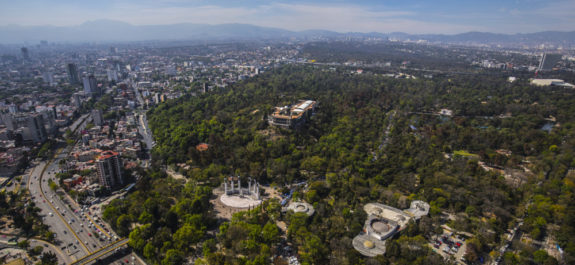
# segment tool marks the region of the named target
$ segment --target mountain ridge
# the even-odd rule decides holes
[[[379,32],[349,32],[343,33],[320,29],[314,29],[299,31],[294,31],[278,28],[258,26],[249,24],[237,23],[218,24],[214,25],[208,24],[183,23],[159,25],[137,25],[115,20],[92,20],[73,26],[53,26],[49,25],[35,26],[8,25],[0,26],[0,43],[9,44],[28,42],[37,42],[41,40],[48,40],[52,42],[119,42],[165,40],[254,40],[258,39],[317,38],[343,38],[347,37],[380,38],[389,38],[401,40],[422,40],[432,42],[457,43],[482,43],[486,44],[501,43],[522,43],[531,44],[544,42],[562,44],[575,43],[575,31],[564,32],[560,31],[546,31],[531,33],[522,33],[508,34],[473,31],[455,34],[410,34],[402,32],[383,33]]]

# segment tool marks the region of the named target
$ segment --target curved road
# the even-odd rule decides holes
[[[91,217],[89,212],[81,213],[81,209],[78,205],[72,204],[66,196],[62,196],[63,200],[60,195],[49,188],[48,179],[57,182],[55,176],[59,169],[58,162],[65,157],[67,152],[58,152],[53,160],[49,162],[41,162],[31,172],[29,180],[29,190],[44,217],[43,222],[51,227],[51,230],[57,234],[57,240],[61,242],[60,246],[65,253],[69,255],[72,261],[76,260],[98,250],[113,240],[111,236],[96,223]],[[96,234],[101,234],[98,239]]]

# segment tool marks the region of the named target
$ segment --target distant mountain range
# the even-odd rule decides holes
[[[570,44],[575,44],[575,31],[569,32],[550,31],[525,34],[501,34],[478,32],[473,32],[451,35],[435,34],[413,35],[399,32],[389,33],[360,33],[356,32],[342,33],[324,30],[309,30],[296,32],[277,28],[264,27],[245,24],[226,24],[214,25],[186,23],[166,25],[144,25],[138,26],[123,22],[110,20],[97,20],[88,22],[75,26],[20,26],[14,25],[0,26],[0,43],[6,44],[19,43],[36,43],[43,39],[52,42],[119,42],[165,40],[265,40],[295,38],[301,39],[324,38],[330,39],[357,38],[389,38],[401,40],[424,40],[432,42],[471,44],[537,44],[541,43]]]

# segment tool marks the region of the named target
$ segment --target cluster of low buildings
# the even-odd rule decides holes
[[[99,111],[93,111],[92,113],[94,124],[91,128],[87,128],[81,132],[81,139],[71,152],[68,158],[66,167],[68,171],[72,170],[75,172],[84,172],[85,175],[79,175],[64,181],[67,187],[81,191],[86,191],[93,192],[102,188],[109,190],[113,190],[121,188],[127,184],[124,172],[124,167],[134,167],[142,153],[142,148],[137,129],[138,124],[134,115],[127,115],[122,117],[112,125],[103,120]]]
[[[368,216],[365,222],[363,231],[353,239],[352,243],[355,249],[363,255],[371,257],[385,254],[386,249],[385,244],[386,240],[390,238],[407,227],[408,223],[413,220],[419,220],[422,216],[426,216],[429,212],[430,206],[426,202],[420,201],[413,201],[408,209],[402,210],[386,205],[378,203],[368,203],[363,207]]]
[[[30,100],[19,104],[0,101],[0,177],[10,177],[20,168],[18,165],[27,159],[27,154],[32,150],[39,147],[49,139],[53,138],[60,134],[73,120],[78,113],[78,109],[74,106],[62,104],[51,104],[37,100]]]

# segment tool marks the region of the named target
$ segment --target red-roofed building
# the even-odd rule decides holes
[[[196,146],[196,150],[201,151],[199,152],[207,151],[209,149],[209,145],[205,143],[201,143]]]

